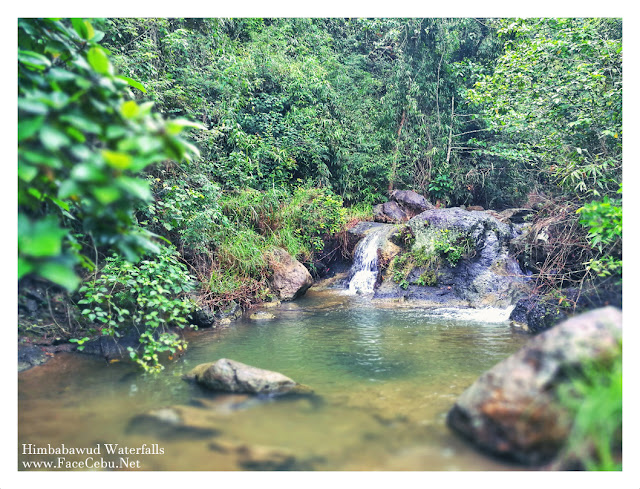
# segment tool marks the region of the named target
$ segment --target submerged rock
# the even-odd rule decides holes
[[[283,448],[258,445],[251,445],[222,440],[218,440],[209,444],[209,449],[215,452],[235,455],[238,466],[244,470],[267,471],[300,470],[313,470],[314,464],[323,460],[316,457],[303,459],[293,452]]]
[[[259,321],[270,320],[275,319],[275,315],[269,312],[265,311],[257,311],[253,313],[248,317],[252,320]]]
[[[622,318],[621,311],[610,306],[574,317],[533,338],[519,351],[483,374],[477,381],[462,394],[448,414],[447,421],[449,427],[483,449],[503,457],[532,466],[545,464],[556,456],[564,444],[570,431],[571,421],[567,412],[557,401],[557,388],[566,381],[568,373],[579,370],[587,361],[606,361],[618,353],[622,334],[621,324]]]
[[[312,393],[311,389],[294,381],[280,373],[253,367],[230,359],[221,359],[215,362],[200,364],[184,377],[189,380],[194,380],[201,385],[215,391],[256,394],[280,395],[287,394],[308,394]]]
[[[215,425],[220,421],[212,411],[186,406],[173,406],[152,410],[136,416],[131,419],[127,428],[127,432],[142,435],[152,435],[164,439],[202,439],[219,435],[220,431]]]
[[[313,278],[307,269],[297,260],[291,256],[288,252],[281,248],[276,248],[271,254],[268,260],[269,267],[273,274],[270,280],[270,285],[272,289],[282,301],[290,301],[304,294],[309,287],[313,284]]]

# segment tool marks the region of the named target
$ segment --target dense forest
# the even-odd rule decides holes
[[[524,209],[531,212],[526,233],[513,242],[513,253],[533,284],[532,292],[569,311],[577,306],[576,290],[621,290],[622,276],[622,20],[610,18],[505,19],[489,18],[234,18],[120,18],[112,19],[18,19],[18,294],[20,335],[76,344],[78,351],[100,334],[118,339],[133,327],[138,332],[140,347],[129,347],[129,356],[147,372],[158,372],[188,347],[179,329],[195,325],[197,314],[221,312],[232,305],[244,308],[278,299],[270,283],[280,248],[303,264],[315,279],[323,276],[335,262],[352,259],[353,245],[346,232],[358,222],[374,220],[374,205],[388,201],[396,190],[412,190],[437,207],[489,210]]]
[[[196,304],[217,307],[236,299],[246,305],[269,298],[267,256],[274,247],[283,247],[317,275],[343,251],[340,236],[350,221],[371,218],[371,205],[386,201],[392,189],[412,189],[441,206],[477,205],[493,209],[539,205],[538,219],[561,227],[544,264],[531,264],[541,287],[560,289],[568,284],[604,276],[617,281],[621,274],[622,74],[621,20],[608,19],[151,19],[19,20],[19,280],[22,285],[45,279],[66,289],[81,313],[72,327],[115,335],[120,324],[146,322],[147,329],[182,323]],[[135,283],[133,295],[116,293]],[[174,349],[173,339],[161,340]]]

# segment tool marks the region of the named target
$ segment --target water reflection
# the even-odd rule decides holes
[[[189,352],[178,361],[168,365],[160,376],[146,376],[126,361],[109,365],[100,360],[82,355],[66,355],[19,375],[19,443],[86,445],[100,441],[119,443],[152,443],[167,433],[150,425],[143,434],[131,428],[132,419],[154,410],[177,407],[201,433],[217,433],[209,439],[186,440],[174,436],[163,442],[169,456],[144,459],[146,470],[230,470],[244,467],[238,460],[241,453],[262,453],[268,446],[291,452],[305,460],[314,460],[315,469],[401,469],[405,470],[490,469],[506,468],[481,456],[451,435],[444,425],[444,415],[461,392],[484,370],[519,348],[525,337],[514,335],[506,325],[429,318],[420,310],[377,309],[363,298],[311,293],[293,306],[274,311],[279,319],[267,322],[240,321],[225,330],[198,332],[190,336]],[[312,387],[322,402],[313,403],[303,399],[272,402],[224,400],[180,379],[181,375],[200,363],[225,357],[285,374]]]

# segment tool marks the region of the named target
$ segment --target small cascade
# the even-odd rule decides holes
[[[463,309],[457,308],[445,308],[435,309],[427,313],[431,316],[441,319],[447,319],[473,321],[484,323],[499,323],[508,321],[511,313],[516,305],[512,305],[506,308],[490,307]]]
[[[378,249],[382,246],[389,229],[385,226],[371,231],[357,244],[354,255],[354,261],[349,275],[350,277],[348,288],[350,294],[363,293],[372,293],[378,276]]]

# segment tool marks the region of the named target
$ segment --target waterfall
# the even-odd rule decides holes
[[[355,251],[353,264],[349,275],[350,279],[348,287],[349,293],[372,293],[378,276],[378,249],[381,247],[388,232],[387,226],[381,226],[380,228],[371,230],[357,245]]]

